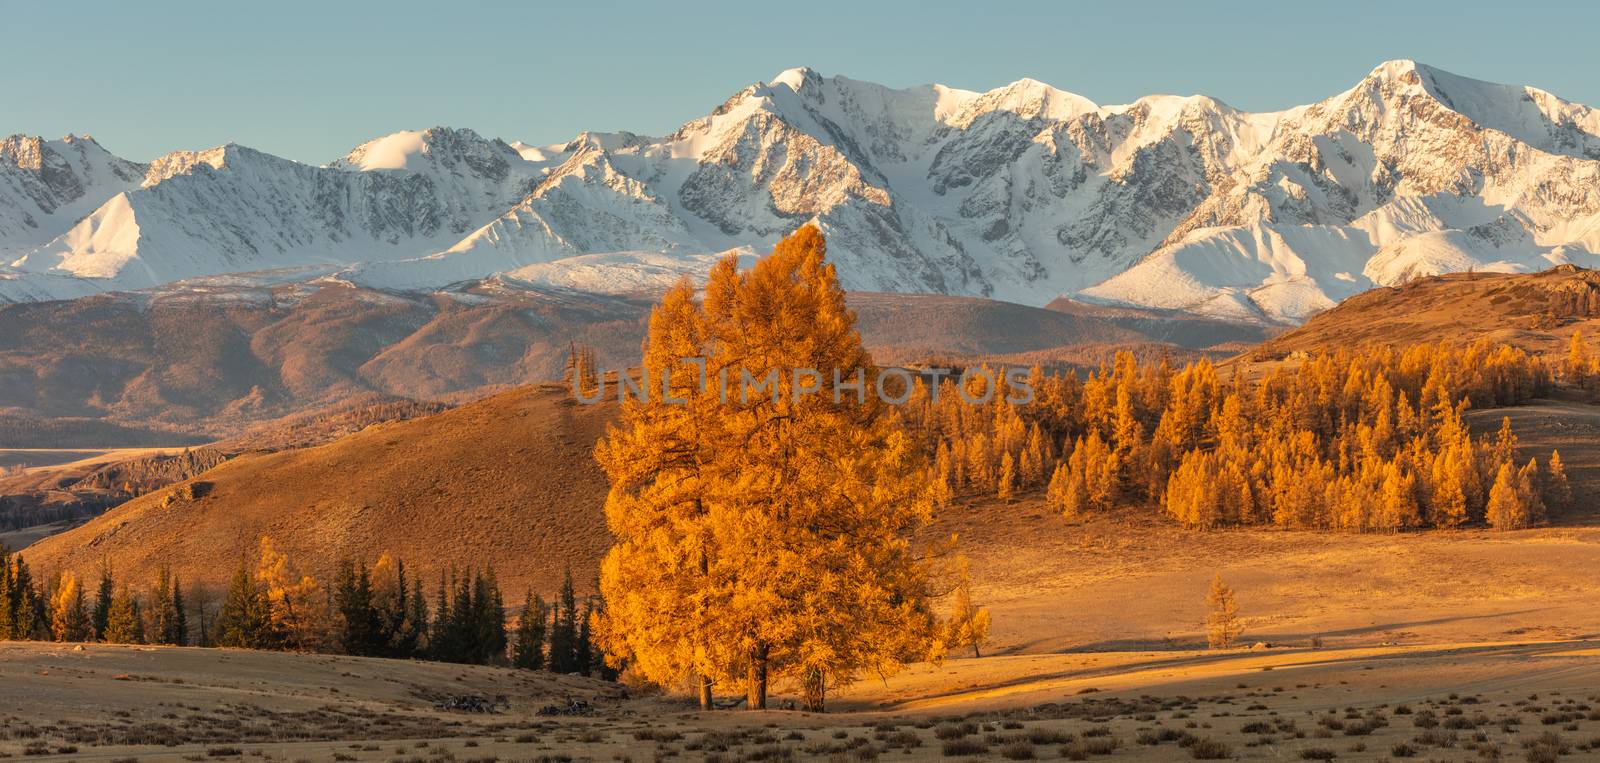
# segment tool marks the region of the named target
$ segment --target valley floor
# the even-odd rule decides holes
[[[1396,750],[1435,760],[1521,758],[1529,746],[1542,742],[1582,755],[1600,754],[1600,642],[1528,641],[1485,644],[1031,655],[949,660],[938,666],[916,666],[886,681],[863,682],[839,697],[827,716],[790,711],[700,713],[661,698],[623,698],[600,682],[491,668],[294,654],[104,645],[0,644],[0,754],[43,760],[368,760],[372,761],[725,759],[943,759],[947,757],[1133,760],[1189,760],[1191,750],[1224,749],[1236,760],[1293,760],[1324,753],[1346,760],[1388,759]],[[509,710],[487,715],[438,710],[437,699],[471,693],[507,696]],[[538,710],[577,696],[593,702],[592,717],[546,717]]]
[[[1513,533],[1474,531],[1371,535],[1245,530],[1192,533],[1152,520],[1118,516],[1071,524],[1034,503],[979,502],[939,529],[961,533],[971,556],[978,600],[994,613],[995,643],[987,655],[916,666],[886,680],[866,680],[833,697],[827,716],[790,711],[697,713],[677,699],[618,696],[616,687],[578,678],[491,668],[314,655],[125,646],[0,643],[0,753],[75,760],[201,760],[256,756],[271,760],[518,760],[565,756],[593,760],[740,758],[867,759],[873,751],[890,759],[931,760],[965,750],[978,757],[1031,754],[1040,759],[1187,760],[1200,739],[1221,744],[1238,760],[1295,760],[1327,750],[1342,760],[1387,759],[1396,749],[1430,760],[1463,760],[1498,754],[1522,760],[1525,743],[1553,733],[1570,752],[1600,756],[1600,538],[1600,527],[1551,528]],[[1205,587],[1217,570],[1235,587],[1246,625],[1245,648],[1218,652],[1200,649]],[[438,710],[438,699],[506,694],[510,710],[490,716]],[[594,702],[593,717],[540,716],[538,710],[573,696]]]

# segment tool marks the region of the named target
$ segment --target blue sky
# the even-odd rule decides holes
[[[1,2],[7,29],[0,59],[7,76],[0,105],[0,134],[92,133],[111,151],[140,161],[179,148],[202,148],[232,141],[314,164],[329,161],[370,136],[440,124],[471,127],[490,135],[541,143],[562,141],[585,129],[664,133],[706,112],[743,86],[797,65],[901,87],[934,81],[979,91],[1031,76],[1106,104],[1154,93],[1205,93],[1247,110],[1276,109],[1325,97],[1348,87],[1379,61],[1407,57],[1476,78],[1538,86],[1572,100],[1600,106],[1600,3],[1346,2],[1125,3],[1027,2],[996,4],[965,2],[606,2],[563,3],[289,1],[233,6],[217,2]]]

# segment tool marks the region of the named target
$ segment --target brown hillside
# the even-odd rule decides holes
[[[158,563],[166,559],[186,582],[219,586],[263,533],[271,536],[305,572],[326,575],[342,556],[371,561],[387,549],[435,582],[444,565],[493,565],[510,596],[528,587],[549,593],[559,584],[565,564],[572,563],[580,588],[586,587],[609,540],[602,514],[606,482],[589,452],[615,411],[613,405],[577,406],[560,387],[521,388],[426,418],[378,425],[319,447],[239,457],[186,482],[130,501],[78,528],[43,540],[24,552],[31,565],[40,571],[71,570],[82,576],[92,575],[102,557],[111,560],[120,577],[137,581],[150,579]]]
[[[1600,342],[1600,272],[1564,265],[1536,274],[1462,273],[1419,279],[1398,288],[1379,288],[1357,295],[1318,315],[1298,329],[1267,341],[1250,356],[1257,359],[1279,358],[1296,351],[1315,351],[1323,347],[1374,344],[1402,345],[1442,341],[1467,342],[1483,339],[1506,343],[1536,352],[1564,352],[1574,330],[1582,329],[1589,342]]]

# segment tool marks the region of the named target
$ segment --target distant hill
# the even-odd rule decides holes
[[[326,576],[344,554],[370,562],[385,550],[397,554],[433,582],[446,564],[495,567],[510,596],[526,589],[553,592],[569,563],[581,587],[588,587],[610,538],[601,512],[607,483],[590,453],[616,408],[612,405],[579,406],[558,386],[520,388],[428,417],[378,425],[318,447],[240,456],[186,482],[132,500],[75,529],[43,540],[25,550],[30,564],[41,570],[69,569],[90,576],[102,558],[109,559],[120,575],[136,580],[148,579],[159,562],[167,560],[188,584],[220,585],[264,533],[270,536],[307,572]]]
[[[1311,319],[1305,325],[1264,342],[1246,356],[1256,360],[1276,359],[1298,351],[1312,352],[1326,347],[1389,344],[1398,346],[1445,341],[1462,343],[1485,339],[1543,353],[1564,353],[1574,331],[1581,331],[1592,347],[1600,348],[1600,272],[1564,265],[1534,274],[1462,273],[1420,278],[1399,287],[1374,289],[1353,297]]]
[[[372,396],[460,401],[559,377],[572,341],[592,347],[605,369],[636,364],[651,298],[587,294],[490,280],[430,293],[391,293],[334,282],[212,285],[0,306],[0,408],[17,412],[2,443],[15,447],[186,444],[200,435],[227,437],[259,424]],[[1094,307],[1062,302],[1048,309],[978,298],[857,292],[850,295],[864,338],[881,362],[912,362],[934,357],[964,359],[1043,352],[1042,361],[1070,364],[1078,349],[1173,343],[1187,349],[1263,338],[1265,329],[1162,312]],[[70,439],[48,421],[64,417],[83,418]],[[127,427],[177,431],[140,441]],[[85,421],[121,424],[96,430]],[[37,433],[19,425],[38,421]],[[97,433],[115,442],[92,442]]]

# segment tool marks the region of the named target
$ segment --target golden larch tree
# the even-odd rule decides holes
[[[1243,631],[1234,592],[1223,580],[1219,572],[1211,582],[1207,598],[1208,614],[1206,623],[1208,646],[1213,649],[1225,649],[1231,647],[1238,639]]]
[[[89,639],[90,623],[84,590],[72,573],[62,573],[56,582],[55,588],[51,596],[49,606],[51,633],[55,641],[85,641]]]
[[[1486,519],[1491,526],[1501,530],[1516,529],[1527,527],[1530,511],[1526,503],[1526,493],[1521,488],[1521,477],[1509,461],[1500,465],[1490,491],[1486,511]]]
[[[1571,508],[1573,501],[1573,493],[1561,458],[1558,450],[1553,450],[1547,465],[1547,473],[1545,479],[1545,501],[1548,508],[1558,513],[1563,512]]]
[[[951,613],[945,625],[946,631],[945,644],[949,649],[970,648],[974,657],[981,657],[981,648],[989,643],[989,632],[991,624],[991,617],[987,609],[976,606],[973,602],[967,561],[963,558],[958,561],[956,586],[950,595],[952,599]]]
[[[287,555],[278,549],[271,537],[263,536],[260,540],[256,580],[264,593],[269,613],[271,630],[291,648],[303,651],[323,651],[332,640],[333,620],[327,592],[314,578],[298,573]]]
[[[653,681],[672,682],[693,676],[722,683],[744,682],[750,709],[763,709],[771,681],[789,681],[799,688],[809,708],[820,710],[829,687],[849,682],[864,670],[886,675],[937,647],[937,623],[929,604],[929,566],[910,542],[911,533],[928,523],[939,490],[937,477],[892,410],[871,388],[877,378],[817,229],[807,225],[746,271],[731,256],[713,268],[699,308],[687,283],[669,293],[652,318],[643,366],[657,385],[663,370],[678,402],[643,401],[625,406],[623,421],[596,450],[612,482],[606,516],[617,542],[602,565],[601,588],[609,603],[599,631],[608,654]],[[863,393],[831,389],[835,376],[845,382],[865,381]],[[705,377],[685,358],[705,358]],[[756,394],[744,385],[747,378],[765,386]]]

